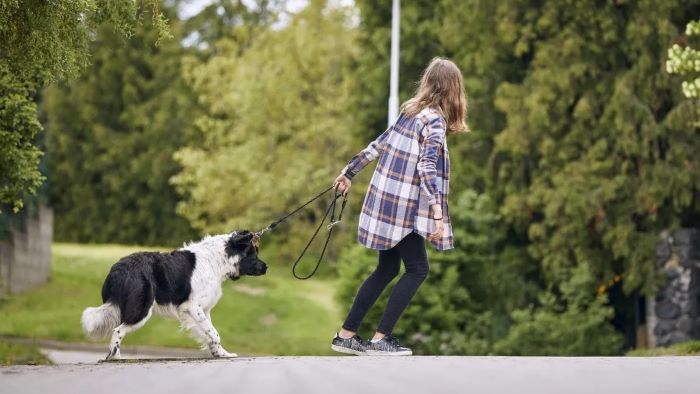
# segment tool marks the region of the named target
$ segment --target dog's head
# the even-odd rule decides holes
[[[229,278],[235,280],[244,275],[257,276],[264,275],[267,270],[267,264],[258,257],[258,241],[254,234],[246,229],[242,231],[235,231],[231,233],[229,238],[226,242],[225,250],[228,257],[237,261],[233,270],[229,275]]]

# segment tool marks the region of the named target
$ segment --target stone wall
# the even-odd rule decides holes
[[[46,207],[40,207],[36,218],[30,218],[26,220],[22,229],[13,230],[8,240],[0,240],[0,294],[9,294],[18,293],[42,284],[49,278],[51,266],[51,247],[53,232],[53,211]]]
[[[647,314],[648,343],[649,347],[665,346],[693,339],[700,339],[700,232],[695,229],[681,229],[672,232],[666,231],[662,233],[656,249],[657,261],[657,268],[664,272],[667,280],[666,285],[661,288],[655,297],[649,297],[647,304]]]

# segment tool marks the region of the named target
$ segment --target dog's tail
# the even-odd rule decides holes
[[[98,307],[88,307],[82,312],[81,323],[84,334],[89,338],[94,339],[102,339],[108,337],[112,330],[117,327],[120,323],[121,318],[119,308],[115,305],[111,303],[106,303]]]

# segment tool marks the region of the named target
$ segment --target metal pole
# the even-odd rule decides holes
[[[393,0],[392,11],[391,45],[390,81],[390,94],[388,106],[388,125],[390,126],[398,116],[399,109],[398,92],[399,57],[400,5],[400,0]]]

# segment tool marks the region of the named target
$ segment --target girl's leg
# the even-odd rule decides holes
[[[400,256],[403,260],[406,268],[406,272],[400,279],[394,287],[379,325],[377,331],[380,335],[374,337],[379,340],[385,335],[390,335],[398,319],[407,306],[419,287],[428,275],[429,267],[425,245],[425,239],[419,234],[412,232],[399,242],[397,246]]]
[[[356,333],[364,317],[376,301],[379,296],[391,280],[397,276],[400,268],[400,255],[396,246],[390,249],[379,251],[378,264],[375,270],[364,282],[359,289],[352,306],[342,327],[346,332]]]

